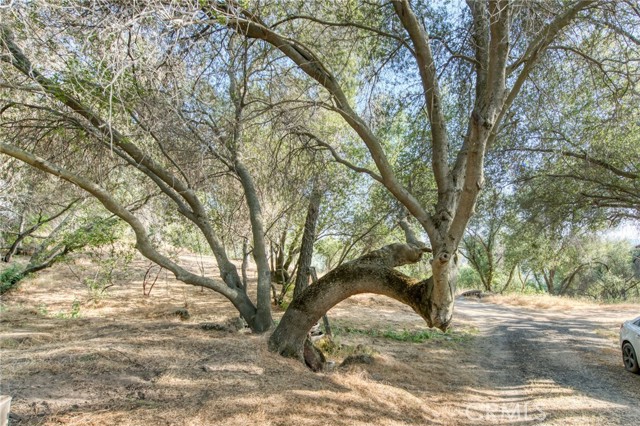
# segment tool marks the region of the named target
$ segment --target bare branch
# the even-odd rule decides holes
[[[393,2],[396,13],[410,37],[414,46],[416,59],[421,77],[427,112],[431,126],[433,152],[432,165],[437,185],[442,192],[449,186],[447,178],[448,172],[448,138],[437,77],[437,72],[432,53],[428,34],[412,10],[407,0]]]
[[[378,182],[383,183],[382,178],[377,174],[369,169],[362,167],[357,166],[353,164],[339,155],[333,147],[328,143],[324,141],[314,134],[309,132],[303,131],[296,131],[293,133],[300,136],[304,136],[314,141],[319,145],[323,147],[329,151],[337,163],[341,164],[359,173],[363,173],[368,175]]]
[[[507,149],[502,151],[507,152],[512,151],[531,152],[550,153],[580,159],[590,164],[593,164],[603,168],[621,177],[632,179],[636,179],[640,178],[639,174],[623,170],[608,163],[606,161],[591,157],[588,153],[578,153],[570,151],[557,149],[533,148],[517,148],[515,149]]]
[[[414,52],[410,45],[402,38],[393,34],[391,34],[376,28],[354,22],[332,22],[324,20],[308,15],[291,15],[271,25],[271,28],[274,29],[278,26],[284,23],[299,19],[306,20],[332,27],[351,27],[360,29],[374,33],[397,41],[413,53]]]

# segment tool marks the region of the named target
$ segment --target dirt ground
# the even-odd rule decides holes
[[[11,425],[300,425],[615,424],[639,424],[637,397],[640,392],[640,378],[624,372],[615,340],[618,321],[640,311],[640,307],[580,306],[575,311],[539,310],[473,301],[459,301],[452,332],[428,334],[424,322],[409,308],[388,298],[363,294],[337,305],[329,314],[338,348],[329,355],[336,367],[322,373],[313,373],[297,362],[267,352],[265,336],[208,329],[202,324],[222,324],[237,316],[230,304],[212,291],[186,286],[162,273],[149,296],[142,296],[142,280],[147,264],[139,259],[130,273],[130,279],[112,287],[98,298],[81,282],[82,274],[92,274],[91,265],[60,265],[29,280],[2,300],[0,324],[0,393],[13,396]],[[180,259],[196,271],[216,272],[211,259],[185,255]],[[342,368],[337,366],[350,353],[372,354],[373,363]],[[186,321],[173,314],[182,307],[191,315]]]

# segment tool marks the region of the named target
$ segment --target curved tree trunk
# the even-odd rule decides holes
[[[407,276],[394,269],[393,267],[418,262],[427,249],[404,244],[392,244],[370,253],[360,258],[342,265],[325,275],[315,284],[309,287],[297,298],[292,302],[269,340],[269,349],[284,356],[303,360],[305,340],[310,329],[326,312],[341,301],[353,295],[361,293],[373,293],[385,295],[411,306],[431,326],[431,312],[432,306],[430,302],[433,285],[431,278],[421,281]]]
[[[429,318],[427,322],[430,327],[436,327],[442,330],[448,329],[453,316],[455,290],[457,282],[457,272],[458,272],[456,251],[457,245],[452,244],[448,246],[442,246],[434,245],[433,249],[434,257],[431,263],[432,271],[432,275],[431,279],[433,288],[430,290],[429,299],[424,301],[429,305]]]

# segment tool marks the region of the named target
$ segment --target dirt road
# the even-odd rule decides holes
[[[614,339],[621,320],[635,317],[639,313],[617,309],[613,306],[604,308],[577,308],[564,311],[540,311],[461,299],[456,304],[456,314],[476,324],[482,336],[473,350],[478,369],[474,374],[484,375],[482,388],[473,390],[478,394],[467,397],[465,415],[470,424],[536,424],[625,425],[640,424],[640,377],[626,372],[622,366],[620,352]]]

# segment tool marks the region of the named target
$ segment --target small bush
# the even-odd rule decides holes
[[[80,302],[77,298],[73,301],[70,312],[65,312],[61,311],[56,314],[55,317],[59,319],[75,319],[80,318]]]
[[[365,355],[372,356],[378,354],[371,347],[359,344],[357,345],[350,345],[341,343],[339,338],[337,337],[330,339],[325,336],[325,337],[315,342],[314,345],[324,353],[329,356],[341,358],[356,355]]]
[[[458,273],[458,279],[457,284],[458,288],[473,289],[484,289],[479,276],[475,270],[471,267],[467,265],[461,267]]]
[[[14,265],[0,272],[0,295],[4,294],[16,286],[19,281],[24,277],[22,270],[19,266]]]

